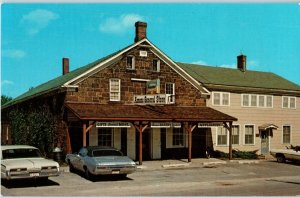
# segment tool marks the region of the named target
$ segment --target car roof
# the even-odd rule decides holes
[[[37,148],[32,146],[26,145],[1,145],[1,150],[16,149],[29,149],[27,148],[33,149],[37,149]]]
[[[97,150],[119,150],[113,147],[99,146],[86,146],[88,147],[83,147],[90,151]]]

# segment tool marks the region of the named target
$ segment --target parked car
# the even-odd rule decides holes
[[[270,154],[277,159],[278,162],[282,163],[286,161],[287,160],[293,161],[297,161],[300,162],[300,146],[292,146],[291,144],[291,147],[287,147],[287,149],[274,149],[270,150]]]
[[[59,176],[59,164],[55,161],[43,158],[41,153],[38,148],[32,146],[22,145],[1,145],[1,180],[24,179],[29,179],[34,178],[47,179],[52,176]]]
[[[80,149],[79,153],[69,154],[66,155],[66,161],[69,165],[70,172],[74,172],[75,169],[84,172],[86,178],[91,179],[97,175],[119,175],[125,177],[130,174],[136,171],[136,166],[135,162],[125,155],[124,157],[122,152],[114,148],[110,147],[88,146],[89,147],[84,147]]]

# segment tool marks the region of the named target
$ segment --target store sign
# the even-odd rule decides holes
[[[131,126],[132,125],[128,122],[96,122],[96,127],[99,128],[130,128]]]
[[[159,104],[174,104],[174,101],[170,101],[170,98],[173,96],[170,94],[156,94],[152,95],[135,95],[134,98],[134,103],[137,104],[154,104],[152,105]]]
[[[225,125],[221,122],[205,122],[207,123],[203,122],[202,123],[198,123],[198,128],[202,128],[213,127],[219,127]]]
[[[181,128],[181,123],[173,122],[151,122],[151,128],[172,128],[170,127],[177,128]]]

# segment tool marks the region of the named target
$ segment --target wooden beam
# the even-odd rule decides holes
[[[93,121],[92,124],[87,127],[86,132],[87,132],[95,125],[96,121]]]
[[[193,125],[192,122],[190,125],[188,122],[185,128],[187,129],[188,135],[188,162],[191,162],[192,158],[192,133],[195,128],[196,128],[197,124]]]
[[[227,122],[223,122],[224,126],[229,132],[229,154],[228,156],[229,160],[232,160],[232,121],[231,123],[230,121],[228,126]]]
[[[143,125],[140,121],[137,126],[137,124],[134,124],[135,127],[139,134],[139,165],[142,165],[143,157],[143,148],[142,150],[143,139],[142,134],[143,136],[143,132],[148,126],[148,124]]]
[[[67,145],[67,149],[66,151],[68,154],[72,153],[72,146],[71,146],[70,133],[69,128],[66,124],[66,132],[67,134],[66,139],[67,143],[66,141]]]

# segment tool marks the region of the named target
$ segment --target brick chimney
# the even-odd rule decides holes
[[[246,70],[246,56],[242,54],[238,56],[237,57],[237,67],[240,71],[245,72]]]
[[[133,41],[137,42],[145,38],[146,38],[146,33],[147,23],[138,21],[138,22],[135,23],[136,31],[136,33],[135,40]]]
[[[64,75],[68,73],[69,73],[69,58],[62,58],[62,74]]]

